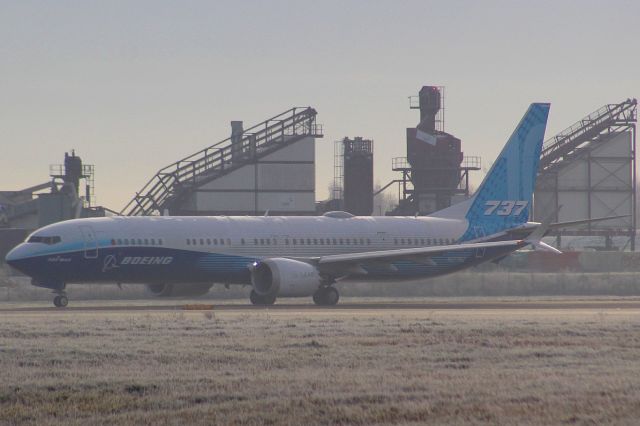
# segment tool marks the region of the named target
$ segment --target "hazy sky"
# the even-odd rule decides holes
[[[95,164],[98,202],[118,211],[162,167],[230,135],[229,120],[244,120],[245,128],[294,106],[313,106],[319,111],[318,122],[324,124],[325,137],[317,142],[317,199],[324,198],[333,173],[333,141],[346,136],[362,136],[375,140],[375,180],[383,184],[392,179],[391,158],[405,155],[405,128],[417,125],[418,111],[408,110],[408,95],[415,95],[422,85],[446,85],[446,130],[462,139],[465,154],[481,156],[489,166],[530,102],[547,100],[552,106],[547,135],[551,136],[602,105],[640,96],[639,18],[640,2],[636,1],[290,1],[0,1],[0,190],[15,190],[48,180],[48,164],[62,162],[64,152],[74,147],[87,163]]]

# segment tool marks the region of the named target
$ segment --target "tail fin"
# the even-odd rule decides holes
[[[527,222],[532,198],[550,105],[546,103],[533,103],[529,108],[511,136],[473,197],[464,202],[434,213],[432,216],[439,217],[467,219],[469,226],[461,240],[465,241],[499,232]]]

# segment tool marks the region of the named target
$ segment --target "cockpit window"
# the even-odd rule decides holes
[[[62,241],[60,236],[31,236],[28,240],[27,242],[32,243],[43,243],[49,245],[53,245],[58,243]]]

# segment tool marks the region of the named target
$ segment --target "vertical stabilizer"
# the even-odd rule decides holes
[[[533,103],[529,108],[511,136],[473,197],[464,202],[434,213],[432,216],[439,217],[467,219],[469,226],[461,241],[467,241],[483,236],[491,235],[527,222],[531,205],[541,151],[550,105],[546,103]]]

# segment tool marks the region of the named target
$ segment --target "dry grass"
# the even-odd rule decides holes
[[[519,424],[598,423],[635,424],[640,416],[640,317],[635,311],[357,311],[311,311],[299,314],[285,311],[220,312],[204,312],[79,313],[3,314],[0,318],[0,424],[393,424],[454,423]]]

